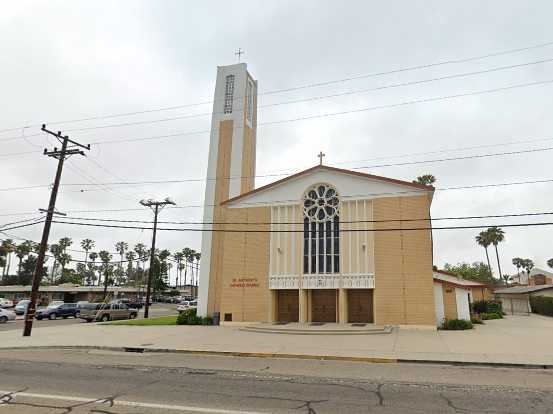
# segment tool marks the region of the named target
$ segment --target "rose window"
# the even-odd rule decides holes
[[[320,184],[315,186],[306,193],[304,197],[304,215],[312,221],[322,222],[329,221],[338,215],[339,200],[337,195],[336,190],[325,184]]]

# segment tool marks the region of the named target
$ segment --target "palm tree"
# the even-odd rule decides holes
[[[15,254],[19,260],[18,265],[18,274],[22,273],[21,272],[22,263],[24,258],[30,254],[32,250],[32,242],[28,241],[24,241],[16,246],[15,250]]]
[[[546,262],[549,267],[552,268],[553,268],[553,258],[550,259],[546,261],[548,262]]]
[[[52,244],[49,249],[54,259],[54,264],[53,262],[50,280],[51,283],[54,283],[55,278],[55,274],[58,262],[59,262],[59,257],[62,252],[62,250],[59,244]]]
[[[182,268],[182,263],[184,259],[184,255],[183,252],[177,252],[173,254],[173,259],[177,262],[177,266],[176,287],[180,286],[180,281],[181,283],[180,276],[182,275],[182,271],[183,267]]]
[[[196,281],[195,285],[197,286],[199,277],[199,266],[200,264],[201,254],[200,252],[196,252],[195,254],[195,258],[197,262],[196,267]]]
[[[2,242],[2,246],[4,251],[6,255],[6,264],[4,267],[3,272],[3,276],[9,275],[10,265],[11,259],[11,255],[15,250],[16,246],[12,239],[6,239]]]
[[[95,271],[95,262],[98,257],[98,253],[94,252],[91,252],[89,255],[89,257],[92,263],[91,272],[94,268]],[[98,285],[100,282],[100,277],[98,277]]]
[[[63,253],[66,253],[67,248],[71,246],[73,242],[71,238],[67,237],[63,237],[65,238],[61,238],[58,243]]]
[[[102,262],[102,268],[104,275],[104,299],[106,298],[108,285],[110,281],[110,275],[112,271],[113,270],[111,264],[110,266],[110,262],[112,259],[112,255],[107,251],[103,250],[99,252],[99,256]]]
[[[486,231],[481,231],[475,238],[477,243],[481,246],[485,248],[486,255],[488,266],[489,271],[491,276],[493,277],[493,275],[490,263],[488,251],[488,247],[492,244],[491,239],[488,232]]]
[[[535,266],[533,261],[530,259],[523,259],[522,267],[524,268],[527,273],[528,279],[528,285],[530,282],[530,273],[531,271],[534,267]]]
[[[116,251],[119,253],[120,257],[119,274],[119,278],[118,283],[121,284],[123,277],[123,261],[125,253],[128,249],[128,243],[124,242],[125,241],[120,241],[115,244]]]
[[[63,252],[59,255],[58,259],[59,263],[60,263],[62,268],[61,276],[63,279],[64,275],[66,266],[72,259],[71,255],[67,253]]]
[[[188,248],[184,248],[182,252],[186,261],[185,266],[184,286],[186,286],[187,282],[187,278],[188,264],[192,262],[193,260],[193,256],[195,252],[192,249]]]
[[[125,255],[126,260],[128,261],[127,272],[127,279],[129,280],[133,274],[133,262],[136,258],[136,253],[133,251],[128,251]],[[136,283],[136,279],[135,277],[135,281]]]
[[[144,258],[146,254],[146,247],[143,243],[139,243],[134,246],[134,251],[137,255],[137,267],[140,271],[140,276],[141,282],[142,284],[143,271],[144,273],[145,266],[145,262]],[[142,262],[142,268],[140,268],[140,262]]]
[[[487,231],[490,235],[490,239],[495,249],[500,279],[502,279],[502,275],[499,257],[498,253],[498,249],[497,247],[499,243],[504,241],[505,239],[505,235],[504,231],[500,228],[496,226],[492,226],[494,227],[490,227]]]
[[[416,178],[418,179],[414,180],[413,179],[413,183],[421,184],[423,185],[430,186],[436,182],[436,179],[434,175],[430,174],[425,174],[423,175]]]
[[[85,252],[85,266],[87,265],[88,257],[89,256],[88,252],[94,248],[95,243],[92,239],[88,239],[88,238],[81,241],[81,246],[82,248]]]
[[[523,259],[518,257],[512,259],[512,263],[517,269],[517,273],[520,283],[520,269],[522,266]]]

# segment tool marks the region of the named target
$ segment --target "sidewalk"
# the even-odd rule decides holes
[[[390,334],[378,335],[319,335],[315,336],[261,333],[241,331],[239,327],[171,326],[114,326],[94,324],[82,324],[34,329],[32,338],[23,338],[20,331],[0,332],[0,348],[29,347],[69,347],[78,346],[115,348],[134,347],[150,350],[167,350],[185,352],[237,353],[288,357],[301,356],[308,358],[327,358],[368,360],[387,359],[391,362],[398,360],[436,361],[511,364],[553,365],[553,318],[533,316],[511,316],[502,320],[487,321],[485,325],[478,325],[472,331],[437,331],[395,330]]]

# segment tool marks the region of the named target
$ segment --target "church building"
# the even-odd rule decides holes
[[[430,210],[434,187],[323,165],[323,153],[313,167],[255,189],[256,161],[257,81],[249,74],[245,62],[218,68],[213,108],[205,202],[198,314],[206,316],[218,311],[223,322],[326,322],[435,327],[437,323],[432,264],[432,238],[430,228]]]

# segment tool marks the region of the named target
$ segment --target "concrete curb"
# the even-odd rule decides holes
[[[160,348],[136,347],[93,346],[83,345],[61,346],[49,345],[37,346],[3,347],[0,350],[38,350],[55,349],[98,350],[135,353],[170,353],[192,355],[221,356],[228,356],[252,358],[269,358],[292,359],[315,360],[373,363],[407,363],[414,364],[466,366],[481,367],[509,368],[528,369],[537,369],[546,370],[553,369],[553,364],[508,363],[496,362],[463,361],[443,360],[413,359],[386,357],[354,357],[330,355],[319,355],[297,354],[273,353],[251,352],[195,350]]]

